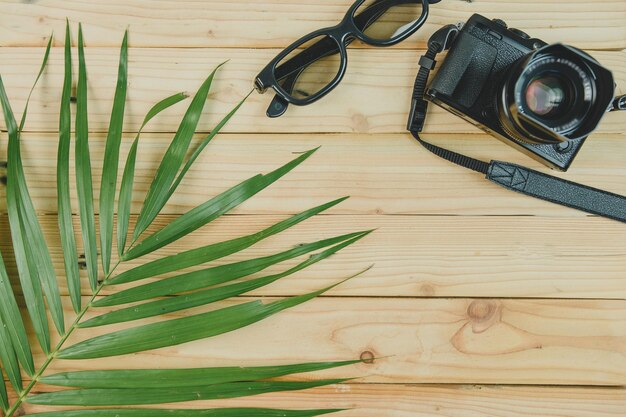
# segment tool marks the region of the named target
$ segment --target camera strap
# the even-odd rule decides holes
[[[427,52],[419,59],[420,68],[416,79],[412,97],[412,105],[408,125],[408,129],[416,140],[431,153],[456,164],[485,175],[486,179],[507,189],[537,198],[626,223],[626,197],[542,173],[519,165],[501,161],[492,161],[488,163],[438,146],[423,140],[419,135],[423,128],[429,103],[424,98],[425,91],[430,73],[436,66],[436,56],[450,47],[460,29],[454,25],[447,25],[438,31],[429,39]],[[626,110],[626,95],[615,99],[609,111]]]

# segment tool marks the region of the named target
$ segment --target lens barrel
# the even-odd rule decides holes
[[[587,54],[575,48],[560,44],[551,44],[536,50],[514,63],[505,77],[496,99],[500,124],[507,133],[518,141],[534,144],[557,144],[586,137],[595,130],[612,101],[615,88],[612,73]]]

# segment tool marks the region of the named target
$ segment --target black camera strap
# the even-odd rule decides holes
[[[416,79],[412,97],[412,105],[408,125],[408,129],[416,140],[424,147],[435,155],[454,163],[485,175],[488,180],[510,190],[537,198],[626,223],[626,197],[566,180],[515,164],[499,161],[486,162],[460,154],[425,141],[419,135],[423,128],[429,103],[424,98],[425,91],[430,73],[436,66],[436,56],[450,47],[460,29],[454,25],[448,25],[439,30],[429,39],[427,52],[419,59],[420,68]],[[615,99],[610,111],[626,110],[626,95]]]

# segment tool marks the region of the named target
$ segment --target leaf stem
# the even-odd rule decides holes
[[[33,376],[31,381],[21,393],[16,401],[6,412],[6,417],[13,417],[15,413],[24,401],[26,397],[34,387],[61,349],[63,345],[68,339],[76,328],[93,303],[100,292],[104,287],[106,282],[120,265],[122,261],[118,261],[113,267],[106,277],[97,287],[93,293],[89,301],[78,314],[71,326],[67,330],[61,339],[50,353],[38,371]]]

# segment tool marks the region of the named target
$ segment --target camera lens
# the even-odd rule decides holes
[[[558,144],[566,141],[580,139],[589,135],[597,126],[612,100],[614,85],[612,74],[588,55],[574,48],[558,44],[543,47],[528,54],[506,69],[496,102],[498,110],[500,125],[507,134],[518,141],[534,144]]]
[[[549,74],[537,77],[531,81],[526,89],[525,100],[528,107],[535,115],[542,117],[548,117],[553,118],[563,114],[568,107],[568,100],[572,97],[567,97],[566,92],[567,88],[564,81],[559,76]]]

